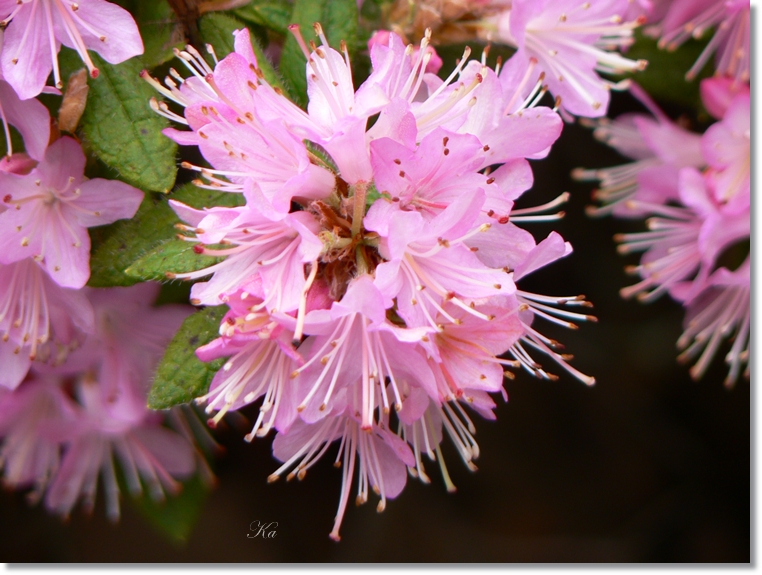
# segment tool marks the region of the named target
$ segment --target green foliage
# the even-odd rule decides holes
[[[345,41],[350,51],[354,50],[358,43],[358,14],[356,0],[296,0],[291,17],[291,22],[299,25],[306,42],[314,37],[313,24],[318,22],[322,25],[331,46],[338,50],[341,40]],[[307,105],[306,59],[294,37],[289,35],[285,43],[281,59],[280,68],[281,73],[292,90],[296,103],[303,107]]]
[[[111,225],[109,235],[93,251],[90,262],[91,274],[88,284],[93,287],[127,286],[136,284],[139,280],[124,273],[126,268],[156,246],[174,237],[176,232],[173,228],[176,217],[164,199],[154,194],[147,194],[135,216],[130,220],[121,220]]]
[[[219,13],[209,13],[201,18],[199,22],[200,35],[204,42],[212,45],[219,60],[234,51],[234,40],[233,31],[245,28],[245,24],[230,15]],[[252,33],[251,38],[252,47],[259,67],[268,83],[274,87],[284,89],[283,80],[270,63],[256,37]]]
[[[219,324],[227,310],[227,306],[216,306],[203,309],[186,318],[179,330],[170,343],[158,367],[152,388],[148,396],[148,406],[152,409],[167,409],[175,405],[188,402],[206,393],[214,375],[224,363],[224,358],[207,363],[202,362],[195,356],[195,349],[218,337]]]
[[[147,495],[131,500],[135,508],[160,532],[176,543],[185,543],[197,522],[205,504],[209,493],[209,488],[202,483],[200,476],[196,475],[183,484],[182,491],[176,496],[168,496],[165,501],[159,502],[154,501]]]
[[[288,34],[288,26],[291,22],[292,7],[287,2],[277,2],[253,0],[253,1],[239,8],[234,11],[235,15],[248,23],[263,27],[282,35]]]
[[[167,0],[116,0],[116,2],[132,14],[138,26],[144,46],[144,52],[139,58],[143,63],[144,67],[151,69],[170,60],[174,57],[173,48],[184,48],[183,33]]]
[[[654,99],[688,107],[696,111],[703,109],[699,91],[700,80],[711,75],[712,65],[707,65],[697,78],[690,81],[686,80],[686,74],[706,46],[707,41],[690,40],[674,51],[659,50],[656,40],[649,38],[638,32],[635,43],[625,55],[632,59],[646,59],[649,63],[646,70],[631,75],[632,79],[645,89]]]
[[[143,255],[124,271],[126,275],[138,281],[162,281],[167,279],[167,273],[176,274],[198,270],[208,267],[220,261],[218,258],[201,255],[194,252],[194,244],[178,239],[170,239]]]
[[[192,245],[175,239],[176,233],[174,226],[179,220],[169,205],[166,197],[148,193],[135,216],[132,220],[122,220],[104,228],[103,239],[97,245],[91,255],[91,275],[88,285],[94,287],[127,286],[150,279],[166,280],[164,272],[174,265],[173,271],[188,271],[195,268],[178,270],[174,262],[165,270],[158,268],[164,249],[168,255],[176,252],[178,247],[189,249],[194,257],[190,263],[185,261],[187,265],[198,265],[197,270],[208,265],[205,261],[214,261],[214,257],[199,261],[202,257],[192,253]],[[241,195],[203,189],[189,183],[177,189],[170,197],[198,209],[215,206],[232,206],[242,205]],[[131,274],[124,271],[132,267]],[[178,243],[183,245],[171,248]]]
[[[167,126],[167,121],[152,111],[148,103],[155,94],[154,90],[139,77],[143,67],[139,59],[132,59],[115,66],[107,63],[95,54],[91,55],[100,72],[99,78],[89,80],[88,102],[81,120],[81,131],[94,154],[107,165],[115,169],[123,180],[143,190],[167,192],[173,187],[177,171],[175,160],[176,145],[160,132]]]

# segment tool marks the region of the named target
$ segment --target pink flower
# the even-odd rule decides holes
[[[512,74],[526,74],[535,78],[542,73],[551,93],[560,97],[563,108],[575,115],[593,117],[605,115],[609,100],[609,91],[619,86],[600,77],[596,72],[619,73],[645,69],[646,62],[629,60],[612,50],[631,45],[633,31],[642,21],[638,19],[622,23],[628,3],[624,0],[607,0],[581,3],[576,0],[513,0],[510,9],[495,17],[493,24],[498,41],[514,46],[519,50],[506,67],[518,66],[518,70],[511,70]]]
[[[82,341],[86,333],[92,332],[94,319],[92,307],[83,293],[75,290],[60,287],[30,258],[0,266],[0,362],[3,366],[0,376],[0,387],[14,389],[22,382],[34,360],[55,365],[60,364],[67,356],[70,350],[77,347]]]
[[[745,364],[744,377],[749,378],[749,342],[751,315],[750,306],[750,261],[748,257],[737,270],[731,271],[723,267],[714,272],[707,280],[705,290],[688,303],[684,332],[678,340],[678,347],[682,352],[678,358],[681,362],[695,361],[695,365],[689,371],[694,380],[701,378],[716,354],[722,342],[728,340],[733,342],[724,360],[731,367],[723,384],[732,388]]]
[[[28,156],[36,160],[41,160],[44,156],[50,137],[50,116],[48,111],[42,103],[35,99],[20,100],[13,88],[5,81],[0,78],[0,115],[5,131],[5,135],[8,157],[13,154],[9,129],[9,125],[14,126],[22,136]],[[1,171],[10,172],[18,171],[11,169],[4,169]]]
[[[534,314],[552,317],[542,296],[517,293],[513,280],[571,250],[557,234],[551,243],[563,252],[552,256],[516,223],[554,220],[560,216],[540,214],[566,201],[566,194],[544,206],[515,210],[513,202],[533,184],[528,158],[544,158],[563,126],[556,111],[535,107],[543,90],[525,79],[505,87],[494,70],[468,58],[470,51],[445,81],[425,71],[433,58],[426,35],[417,53],[393,34],[371,46],[372,73],[355,91],[347,49],[331,49],[319,25],[314,28],[323,45],[309,44],[293,29],[307,60],[308,107],[305,114],[269,85],[257,67],[246,30],[235,34],[235,52],[210,68],[192,48],[180,56],[194,75],[186,80],[173,70],[164,87],[146,77],[163,94],[186,108],[182,118],[155,101],[154,110],[190,128],[166,133],[180,143],[198,145],[213,167],[184,166],[200,172],[208,187],[245,194],[246,207],[195,210],[176,202],[171,205],[186,224],[180,225],[197,252],[227,259],[203,270],[169,276],[184,279],[212,278],[192,288],[192,302],[231,306],[220,328],[221,337],[196,351],[201,360],[229,357],[203,398],[213,426],[226,413],[263,398],[259,414],[247,440],[276,428],[275,455],[285,462],[272,478],[296,466],[289,476],[302,476],[335,439],[340,439],[344,473],[341,501],[332,536],[337,539],[357,458],[360,462],[360,501],[374,483],[384,502],[403,488],[406,467],[423,477],[406,441],[420,453],[421,425],[439,427],[437,442],[427,452],[438,451],[443,425],[470,469],[478,452],[471,424],[460,403],[491,419],[494,403],[487,393],[502,391],[504,368],[524,365],[540,373],[525,351],[514,352],[522,339],[559,362],[583,382],[593,383],[550,347],[560,347],[529,327]],[[388,427],[392,408],[404,426],[395,434]],[[584,315],[555,310],[556,316],[590,319]],[[521,360],[504,360],[498,355],[516,352]]]
[[[33,491],[30,495],[32,500],[38,500],[44,492],[50,480],[58,470],[60,461],[60,439],[53,433],[58,425],[69,424],[74,421],[77,415],[76,405],[62,390],[55,380],[30,380],[13,393],[0,395],[0,436],[3,440],[0,450],[0,466],[4,470],[3,483],[15,489],[33,487]]]
[[[96,288],[87,288],[80,293],[86,296],[94,312],[94,328],[78,349],[70,355],[65,364],[55,368],[58,373],[90,372],[95,374],[105,394],[132,394],[141,410],[150,385],[151,377],[169,342],[187,316],[193,311],[188,305],[173,305],[151,306],[158,296],[160,285],[155,283],[141,283],[130,287]]]
[[[258,293],[240,292],[226,299],[230,310],[223,319],[220,329],[221,337],[197,350],[197,356],[203,361],[211,361],[220,357],[231,357],[214,377],[208,394],[197,398],[197,403],[207,403],[206,412],[218,411],[208,423],[214,428],[228,410],[236,410],[264,396],[258,417],[251,431],[246,437],[247,441],[266,435],[272,427],[286,431],[294,421],[296,414],[295,386],[291,376],[301,359],[292,346],[294,334],[277,323],[263,307],[261,288]]]
[[[194,247],[196,253],[227,258],[222,262],[195,272],[172,274],[173,278],[194,279],[214,274],[209,282],[195,283],[190,296],[194,305],[220,305],[226,296],[246,286],[248,282],[262,280],[268,309],[286,312],[297,309],[306,284],[304,264],[315,261],[323,249],[323,244],[316,235],[319,230],[316,220],[307,212],[284,214],[274,211],[265,200],[258,205],[252,201],[242,208],[208,208],[204,210],[195,210],[179,202],[171,200],[170,204],[183,220],[195,227],[196,237],[187,241],[198,241]],[[204,244],[221,244],[233,247],[211,248]]]
[[[176,494],[181,487],[174,477],[185,478],[192,474],[195,466],[193,449],[185,438],[158,425],[161,415],[149,413],[143,404],[138,407],[125,395],[118,398],[105,394],[102,386],[91,380],[82,380],[77,387],[77,397],[82,406],[75,421],[61,426],[58,432],[65,446],[60,468],[51,482],[45,497],[45,506],[53,512],[67,517],[81,496],[85,510],[91,511],[94,505],[99,473],[102,478],[108,517],[115,521],[119,516],[119,491],[114,464],[114,458],[119,460],[128,488],[134,497],[142,493],[141,479],[155,500],[163,500],[165,492]]]
[[[361,504],[367,502],[369,489],[381,497],[377,507],[378,512],[385,510],[387,499],[393,499],[402,491],[406,482],[405,465],[415,465],[410,448],[384,425],[362,426],[352,415],[337,413],[335,417],[325,419],[311,425],[298,422],[287,434],[279,433],[273,443],[273,454],[284,464],[269,477],[267,481],[274,481],[291,468],[288,478],[297,477],[302,480],[307,471],[325,452],[330,444],[337,439],[341,439],[338,455],[336,459],[337,464],[342,470],[342,483],[339,507],[330,537],[336,541],[340,540],[339,532],[348,501],[357,463],[358,469],[358,485],[356,503]]]
[[[95,50],[109,63],[116,64],[143,53],[143,45],[136,25],[130,13],[115,4],[100,0],[0,0],[0,15],[5,33],[1,60],[3,76],[23,100],[35,97],[41,92],[52,69],[56,88],[63,88],[57,58],[61,43],[77,51],[93,77],[97,77],[98,71],[88,54],[88,50]]]
[[[727,209],[737,212],[749,209],[750,197],[750,142],[751,134],[750,95],[741,93],[730,102],[721,121],[709,127],[702,138],[701,151],[709,167],[706,175],[716,201],[727,205]]]
[[[659,37],[659,47],[663,49],[674,50],[690,38],[701,38],[708,29],[715,28],[713,36],[697,60],[685,76],[692,80],[704,67],[713,53],[717,53],[715,68],[717,75],[729,77],[740,83],[748,83],[750,76],[750,0],[675,0],[659,23],[649,27],[648,33]]]
[[[619,217],[641,217],[649,212],[652,206],[678,200],[678,172],[683,167],[701,168],[707,164],[702,151],[701,136],[685,129],[670,120],[657,106],[643,90],[634,84],[630,90],[652,114],[625,114],[613,120],[603,119],[595,124],[594,136],[615,149],[621,154],[636,161],[614,167],[591,170],[577,169],[572,174],[575,179],[600,181],[600,187],[593,192],[593,198],[602,203],[602,207],[589,207],[588,214],[596,216],[613,214]]]
[[[7,264],[31,257],[45,268],[53,279],[63,287],[81,288],[89,278],[89,261],[90,241],[87,228],[110,223],[118,219],[133,217],[143,197],[142,192],[121,182],[97,178],[90,180],[84,179],[85,158],[80,146],[72,138],[64,137],[52,144],[39,164],[27,175],[0,173],[0,187],[4,190],[3,205],[8,209],[0,215],[0,236],[6,247],[0,258],[0,262]]]

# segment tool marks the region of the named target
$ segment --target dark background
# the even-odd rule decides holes
[[[270,437],[247,445],[232,427],[217,434],[228,453],[216,463],[219,485],[209,496],[186,544],[172,543],[144,519],[129,502],[124,500],[122,522],[114,526],[106,521],[100,499],[92,517],[76,510],[68,524],[26,503],[22,493],[0,493],[0,562],[691,562],[749,562],[751,545],[750,383],[742,379],[733,390],[724,389],[723,351],[700,383],[693,382],[674,357],[684,311],[666,298],[648,306],[618,298],[618,289],[634,281],[623,273],[623,266],[638,260],[616,255],[613,233],[642,229],[642,224],[611,219],[589,220],[584,214],[592,186],[572,182],[568,174],[574,167],[608,166],[623,162],[617,154],[594,141],[588,129],[568,124],[548,159],[533,163],[536,183],[525,204],[537,205],[568,189],[573,195],[563,222],[528,226],[539,240],[554,228],[573,244],[575,253],[522,281],[522,288],[552,295],[587,294],[600,321],[573,332],[538,324],[540,331],[565,343],[576,367],[596,377],[597,385],[590,389],[557,368],[558,382],[539,381],[523,373],[507,384],[510,402],[498,399],[497,422],[475,420],[481,453],[476,474],[468,472],[448,445],[444,454],[458,493],[447,494],[435,466],[427,466],[433,484],[426,486],[410,478],[404,492],[377,515],[374,498],[364,507],[347,509],[340,544],[328,539],[339,497],[340,472],[332,467],[330,454],[300,482],[265,483],[277,464],[270,454]],[[275,539],[246,539],[251,521],[279,522]],[[628,96],[617,95],[611,115],[637,107]]]

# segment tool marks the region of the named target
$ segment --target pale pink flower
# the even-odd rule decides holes
[[[14,126],[23,138],[26,154],[36,160],[42,160],[50,139],[50,116],[46,107],[36,99],[21,100],[12,87],[5,81],[0,78],[0,116],[4,129],[8,156],[14,155],[10,136],[9,125]],[[20,173],[15,169],[10,169],[6,167],[0,171]]]
[[[17,262],[0,266],[0,363],[4,367],[0,372],[0,387],[13,389],[19,385],[26,375],[34,360],[55,365],[65,360],[70,350],[76,348],[94,327],[93,309],[82,292],[61,287],[53,281],[42,268],[29,258]]]
[[[750,196],[750,170],[751,154],[750,147],[751,131],[750,98],[749,94],[740,94],[730,102],[721,120],[708,128],[701,140],[701,150],[709,168],[705,175],[716,201],[726,205],[728,210],[737,211],[749,210]]]
[[[231,309],[224,317],[220,327],[220,337],[199,348],[196,353],[202,361],[211,361],[220,357],[231,357],[216,374],[210,386],[209,393],[196,399],[197,403],[206,403],[206,413],[218,412],[207,422],[214,428],[228,410],[236,410],[264,396],[258,417],[246,439],[250,441],[255,437],[264,437],[273,426],[282,431],[288,429],[296,416],[295,385],[291,376],[301,359],[291,344],[295,334],[276,322],[264,308],[261,289],[255,291],[256,285],[250,285],[248,292],[239,292],[227,298],[226,303]]]
[[[357,464],[358,469],[357,494],[355,501],[358,505],[367,502],[370,489],[381,497],[376,509],[380,512],[385,509],[387,499],[393,499],[402,491],[406,482],[405,465],[413,466],[415,461],[408,445],[388,429],[388,421],[383,425],[364,426],[349,413],[336,413],[333,417],[327,418],[310,425],[298,421],[287,434],[279,433],[273,443],[273,454],[285,463],[268,478],[271,483],[291,468],[288,478],[296,477],[303,479],[307,471],[325,452],[333,441],[340,439],[339,453],[336,458],[336,466],[342,469],[342,484],[338,510],[330,537],[336,541],[340,540],[339,530],[347,507]]]
[[[142,283],[127,287],[99,288],[87,288],[80,293],[86,296],[94,312],[94,328],[77,350],[68,357],[64,365],[57,366],[56,372],[72,374],[85,371],[96,374],[100,385],[106,394],[133,393],[141,405],[148,392],[153,372],[163,354],[168,343],[193,308],[186,305],[172,305],[152,306],[159,293],[160,286],[156,283]]]
[[[561,97],[561,106],[570,113],[579,116],[596,117],[605,115],[611,90],[621,86],[600,77],[596,72],[619,73],[645,69],[646,62],[629,60],[614,50],[629,47],[633,41],[633,30],[643,22],[639,19],[622,22],[628,6],[627,0],[605,0],[591,3],[574,0],[514,0],[509,9],[496,16],[491,24],[495,29],[494,40],[516,47],[519,51],[510,59],[519,70],[512,70],[511,74],[524,73],[535,78],[542,73],[551,93]]]
[[[3,470],[3,481],[6,486],[17,489],[33,487],[33,491],[28,495],[32,501],[39,500],[47,485],[58,469],[60,461],[60,438],[53,433],[59,424],[73,422],[77,415],[76,405],[62,390],[59,384],[54,380],[41,379],[28,381],[14,392],[0,395],[0,437],[3,441],[0,447],[0,466]]]
[[[196,279],[213,274],[210,281],[197,283],[192,287],[191,300],[196,305],[218,305],[224,302],[225,296],[245,287],[250,282],[262,281],[266,300],[264,304],[268,309],[286,312],[297,309],[306,284],[304,264],[316,261],[324,246],[316,234],[319,230],[318,222],[306,211],[284,214],[269,208],[266,199],[258,204],[251,198],[246,206],[238,208],[211,208],[196,210],[174,200],[169,203],[182,219],[193,227],[187,229],[196,233],[195,238],[188,237],[188,241],[195,242],[194,249],[196,253],[226,258],[222,262],[194,272],[171,274],[171,278]],[[225,247],[211,248],[204,244],[221,244]]]
[[[116,64],[143,53],[143,44],[137,27],[131,15],[121,7],[102,0],[0,0],[0,14],[2,27],[6,28],[1,58],[3,76],[23,100],[35,97],[42,91],[52,69],[56,88],[63,88],[57,58],[57,54],[62,44],[77,51],[93,77],[97,77],[98,72],[87,51],[94,50],[109,63]]]
[[[143,197],[142,192],[120,181],[96,178],[91,180],[84,179],[85,156],[79,144],[71,138],[63,137],[51,145],[38,165],[26,175],[0,172],[0,187],[3,191],[2,203],[8,209],[0,215],[0,236],[6,247],[0,257],[0,262],[7,264],[31,257],[45,268],[53,279],[63,287],[81,288],[89,277],[90,239],[86,228],[105,224],[134,215]]]
[[[246,30],[235,34],[235,52],[210,67],[194,49],[179,54],[193,76],[185,80],[173,70],[163,85],[144,75],[163,94],[185,108],[182,118],[157,101],[153,109],[191,129],[166,132],[179,143],[199,146],[212,167],[183,166],[198,171],[209,188],[245,194],[246,207],[196,210],[175,202],[171,205],[186,224],[180,225],[197,253],[227,257],[215,266],[170,277],[188,279],[213,278],[192,288],[192,302],[231,306],[216,340],[196,351],[201,360],[229,357],[203,398],[213,426],[227,412],[262,399],[260,412],[247,440],[276,428],[275,455],[286,463],[272,478],[297,465],[288,477],[301,476],[340,437],[345,481],[332,537],[337,538],[357,458],[360,462],[360,501],[375,484],[384,502],[403,488],[406,465],[414,474],[419,465],[403,439],[416,434],[421,421],[446,429],[469,467],[478,454],[473,428],[460,403],[491,419],[494,403],[487,393],[502,390],[504,367],[519,367],[522,361],[499,359],[499,354],[512,353],[523,337],[588,384],[592,379],[565,365],[566,358],[549,349],[548,339],[529,329],[534,314],[552,316],[540,296],[517,294],[513,279],[555,259],[516,223],[557,220],[559,214],[541,215],[566,201],[566,194],[543,206],[514,210],[513,202],[533,184],[528,158],[545,157],[563,125],[554,109],[534,107],[544,93],[540,84],[523,75],[512,85],[483,63],[468,61],[469,52],[445,80],[425,71],[433,58],[427,34],[417,51],[393,34],[371,46],[372,73],[355,91],[348,52],[331,49],[319,25],[314,26],[322,46],[306,42],[296,28],[292,29],[307,59],[308,109],[304,113],[268,84],[257,66]],[[394,435],[388,428],[392,408],[405,426]],[[560,312],[560,316],[586,319],[590,316]]]

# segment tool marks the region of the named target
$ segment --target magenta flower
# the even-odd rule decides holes
[[[88,49],[97,52],[109,63],[116,64],[143,53],[143,45],[137,27],[130,13],[115,4],[100,0],[0,0],[0,15],[5,32],[1,59],[3,78],[12,86],[22,100],[33,98],[42,91],[52,69],[55,86],[60,89],[63,85],[56,56],[62,44],[77,51],[93,77],[97,77],[98,71],[88,53]]]
[[[118,219],[133,217],[143,197],[142,192],[122,182],[97,178],[90,180],[84,179],[85,158],[80,146],[72,138],[64,137],[52,144],[36,168],[26,175],[0,173],[0,186],[3,190],[2,204],[8,209],[0,214],[0,236],[6,248],[0,258],[0,262],[7,264],[31,257],[45,268],[52,278],[63,287],[81,288],[89,277],[90,239],[86,228],[110,223]]]

